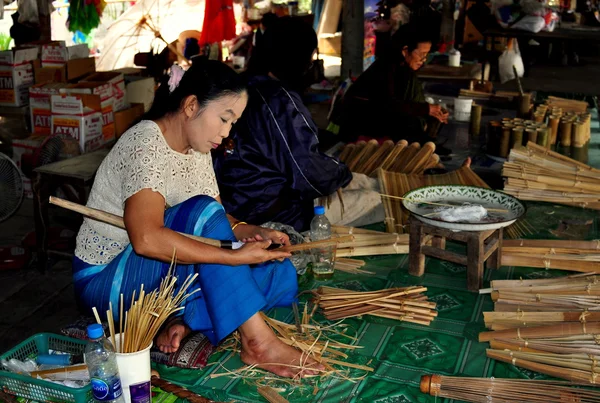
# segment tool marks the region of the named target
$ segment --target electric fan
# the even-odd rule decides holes
[[[0,154],[0,222],[4,221],[14,214],[19,208],[23,198],[23,182],[21,173],[15,163],[7,156],[1,153]]]

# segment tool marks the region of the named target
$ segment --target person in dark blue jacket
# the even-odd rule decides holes
[[[268,32],[266,60],[264,74],[252,77],[249,82],[249,103],[243,115],[233,128],[230,135],[233,145],[226,152],[218,151],[213,157],[222,200],[225,207],[234,216],[249,223],[262,223],[273,221],[290,225],[300,231],[307,230],[313,215],[314,199],[330,195],[349,184],[352,179],[352,173],[345,165],[319,151],[318,129],[298,94],[303,88],[304,75],[311,65],[313,56],[317,46],[317,38],[313,28],[299,21],[282,18]]]

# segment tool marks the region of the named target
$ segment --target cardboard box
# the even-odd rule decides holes
[[[61,67],[66,64],[69,60],[89,58],[90,52],[87,44],[79,44],[67,47],[64,41],[57,41],[41,45],[41,67]]]
[[[102,124],[103,142],[106,143],[114,140],[115,136],[114,111],[114,99],[113,86],[107,82],[80,82],[80,83],[69,85],[65,91],[69,94],[93,94],[100,97],[102,117]]]
[[[40,59],[33,62],[36,85],[37,84],[51,82],[72,82],[95,72],[95,58],[84,58],[82,59],[78,59],[70,60],[64,65],[60,67],[42,67]]]
[[[28,89],[34,82],[32,61],[36,59],[38,55],[38,49],[35,47],[31,48],[15,48],[11,50],[0,52],[0,105],[7,106],[20,106],[27,105],[29,101],[29,94]]]
[[[88,82],[104,82],[108,83],[112,86],[114,101],[114,111],[120,111],[128,108],[129,104],[126,98],[126,89],[124,75],[118,72],[97,72],[85,77],[83,81]]]
[[[124,132],[130,128],[134,121],[141,117],[145,112],[143,104],[132,104],[130,108],[115,113],[115,126],[116,138],[118,139]]]
[[[51,104],[50,100],[52,95],[59,94],[60,89],[65,88],[67,84],[63,83],[46,83],[44,84],[36,84],[30,87],[29,88],[30,108],[31,126],[33,134],[48,135],[51,133]]]
[[[155,93],[155,83],[154,78],[150,77],[132,76],[125,76],[127,102],[131,104],[138,103],[143,103],[145,112],[149,111],[153,101]]]
[[[104,145],[102,129],[102,118],[100,96],[91,94],[78,94],[66,95],[51,95],[51,106],[52,110],[51,125],[52,125],[51,132],[58,135],[73,138],[78,141],[82,153],[93,151],[99,149]]]

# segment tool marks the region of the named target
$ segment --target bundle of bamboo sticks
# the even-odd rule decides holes
[[[531,200],[562,204],[600,210],[600,171],[582,163],[546,149],[529,141],[526,148],[516,148],[510,151],[509,160],[504,164],[502,174],[506,179],[504,188],[505,192],[523,200]]]
[[[409,234],[404,234],[390,233],[339,226],[332,226],[332,232],[339,236],[352,236],[354,240],[338,244],[336,251],[336,258],[379,255],[390,254],[408,254]]]
[[[159,288],[147,294],[142,284],[137,298],[134,290],[130,307],[125,313],[124,298],[123,294],[120,295],[119,320],[119,331],[117,334],[114,321],[115,314],[112,309],[112,303],[109,304],[109,311],[106,312],[111,341],[118,353],[134,353],[145,349],[150,346],[163,324],[174,314],[183,309],[183,302],[190,296],[200,290],[195,290],[188,294],[187,291],[198,275],[189,276],[176,291],[177,278],[169,271],[168,275],[161,281]],[[94,306],[93,311],[98,323],[102,324],[100,318]],[[118,343],[116,338],[119,334]],[[175,260],[174,256],[172,264]]]
[[[599,370],[595,362],[600,356],[600,346],[596,335],[600,332],[600,284],[595,273],[586,273],[561,278],[533,280],[498,280],[491,283],[492,298],[495,303],[495,312],[484,312],[485,325],[493,331],[480,333],[479,342],[490,342],[491,349],[486,350],[488,357],[534,371],[580,383],[596,383],[596,377]]]
[[[400,140],[395,144],[390,140],[385,141],[380,146],[376,139],[366,142],[361,140],[355,144],[349,144],[345,146],[340,155],[339,159],[346,164],[352,172],[361,173],[367,175],[374,175],[380,168],[389,171],[410,174],[421,174],[427,169],[438,166],[440,162],[440,158],[435,152],[435,144],[431,142],[425,143],[422,148],[418,142],[410,144],[405,140]]]
[[[393,197],[401,197],[410,191],[424,186],[439,185],[467,185],[488,188],[490,187],[476,174],[470,169],[470,159],[467,160],[460,169],[444,174],[436,175],[425,175],[405,174],[380,170],[378,173],[380,188],[384,195],[389,197],[382,196],[382,200],[386,217],[386,226],[387,232],[396,233],[402,233],[406,232],[405,227],[408,217],[408,212],[403,208],[402,201]]]
[[[536,268],[557,269],[580,272],[595,272],[600,271],[600,242],[596,241],[541,240],[506,240],[503,245],[502,256],[502,265],[508,266],[532,267]]]
[[[425,375],[421,377],[420,388],[421,392],[432,396],[469,402],[482,403],[496,402],[559,403],[573,402],[584,403],[600,402],[600,392],[591,390],[571,387],[573,383],[557,381],[487,378],[456,377],[437,375]]]
[[[424,325],[428,326],[437,315],[436,304],[428,300],[424,293],[428,288],[422,287],[393,288],[367,292],[361,292],[322,286],[316,291],[316,302],[328,320],[336,320],[365,315],[370,315]]]

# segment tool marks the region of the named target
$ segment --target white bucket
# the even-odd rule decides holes
[[[448,65],[451,67],[460,67],[461,54],[458,50],[454,49],[452,49],[449,53],[449,58]]]
[[[147,348],[141,351],[133,353],[116,353],[116,359],[119,370],[119,374],[123,392],[123,396],[126,403],[132,403],[130,388],[131,385],[136,385],[146,383],[150,384],[151,378],[151,365],[150,354],[151,344]],[[118,333],[115,337],[117,346],[120,345],[120,336]],[[147,387],[148,392],[147,401],[151,401],[150,387]],[[138,396],[139,401],[145,401]]]
[[[470,117],[473,100],[471,99],[459,98],[454,99],[454,119],[457,121],[466,122],[470,122]]]

